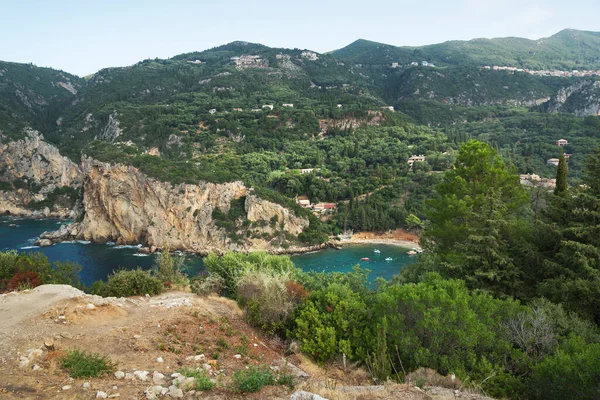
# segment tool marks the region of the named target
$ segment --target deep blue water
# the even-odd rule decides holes
[[[136,247],[126,247],[103,244],[95,244],[79,242],[73,243],[63,243],[41,248],[32,245],[41,232],[56,230],[60,225],[68,222],[48,219],[44,220],[14,219],[10,217],[0,217],[0,250],[16,249],[20,252],[42,252],[52,261],[71,261],[82,265],[81,279],[83,283],[88,285],[97,280],[105,280],[110,273],[120,268],[131,269],[138,267],[149,269],[154,261],[154,256],[138,255]],[[407,249],[388,245],[346,245],[343,250],[328,249],[313,253],[292,256],[293,262],[305,271],[311,270],[331,272],[333,271],[348,272],[356,263],[371,270],[370,280],[380,277],[389,279],[400,271],[403,266],[416,261],[416,258],[406,255]],[[186,256],[186,264],[189,275],[195,275],[204,270],[202,258],[194,256]],[[370,261],[359,261],[364,257],[369,257]],[[385,261],[385,257],[392,257],[394,261]],[[376,248],[380,250],[380,255],[373,252]],[[9,227],[13,223],[17,227]]]

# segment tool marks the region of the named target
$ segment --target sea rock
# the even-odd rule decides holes
[[[53,242],[49,239],[39,239],[35,241],[35,245],[42,247],[47,247],[52,246]]]

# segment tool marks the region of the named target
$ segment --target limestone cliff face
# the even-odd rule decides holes
[[[564,88],[561,88],[558,92],[547,104],[547,111],[551,113],[570,113],[580,117],[591,116],[600,116],[600,81],[584,80]]]
[[[277,229],[283,230],[293,235],[298,235],[309,225],[309,221],[304,218],[297,217],[287,209],[280,205],[261,199],[254,195],[247,195],[245,203],[245,209],[247,213],[247,219],[253,222],[265,222],[270,224],[272,218],[277,216],[277,222],[273,228],[269,224],[263,228],[265,232],[272,233]]]
[[[201,182],[195,185],[161,182],[148,177],[132,166],[111,165],[88,159],[82,165],[85,173],[83,205],[85,210],[83,221],[73,226],[70,235],[76,238],[98,242],[114,241],[118,244],[134,244],[141,243],[148,247],[165,248],[198,252],[202,253],[210,251],[222,252],[228,250],[246,251],[256,248],[271,249],[263,240],[254,242],[249,238],[233,241],[226,230],[217,226],[212,216],[215,209],[219,209],[226,214],[229,210],[231,201],[246,196],[245,208],[250,222],[269,221],[275,216],[289,233],[296,235],[308,225],[308,221],[297,217],[281,206],[258,198],[239,181],[220,184]],[[261,230],[268,233],[271,228],[266,226]]]
[[[5,143],[0,136],[0,179],[3,183],[4,190],[0,190],[0,213],[9,212],[13,214],[40,216],[69,216],[71,210],[63,209],[57,205],[54,209],[41,210],[38,214],[24,207],[32,201],[41,201],[47,198],[47,194],[60,187],[67,186],[77,189],[81,187],[83,176],[81,169],[69,159],[61,155],[56,147],[44,141],[43,136],[37,131],[29,129],[24,132],[26,136],[20,140]],[[17,180],[20,185],[14,185]],[[7,190],[12,186],[12,190]]]
[[[42,186],[80,186],[83,176],[79,167],[66,157],[62,156],[57,148],[46,142],[41,134],[34,130],[26,130],[26,137],[20,140],[6,143],[0,143],[0,166],[3,170],[3,179],[12,180],[19,178],[30,180]],[[51,191],[53,187],[46,190]]]

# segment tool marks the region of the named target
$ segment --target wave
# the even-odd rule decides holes
[[[78,239],[77,243],[82,244],[91,244],[91,241],[79,240]]]
[[[31,249],[38,248],[41,246],[31,245],[33,246],[25,246],[19,248],[22,250]]]
[[[149,254],[139,253],[134,253],[133,256],[140,257],[145,257],[149,256]]]
[[[121,245],[115,246],[112,248],[117,249],[125,249],[129,248],[134,249],[134,248],[138,249],[142,247],[142,244],[139,244],[135,245]]]
[[[105,243],[107,246],[114,246],[115,244],[115,242],[110,241]]]
[[[70,241],[65,241],[59,242],[62,244],[74,244],[79,242],[72,240]]]

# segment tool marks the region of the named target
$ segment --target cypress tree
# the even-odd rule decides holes
[[[566,158],[563,151],[561,150],[557,172],[556,179],[556,185],[554,193],[558,195],[566,193],[567,189],[567,171]]]

